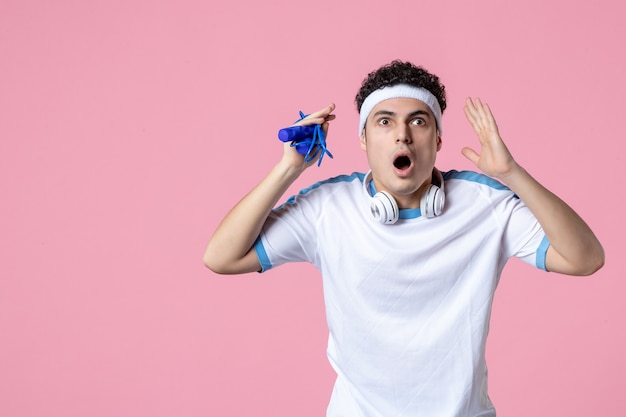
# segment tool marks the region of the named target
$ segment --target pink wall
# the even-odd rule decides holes
[[[570,278],[542,273],[512,261],[498,291],[488,349],[492,397],[501,416],[557,415],[573,417],[619,414],[623,409],[626,339],[625,262],[619,258],[624,225],[621,208],[626,84],[624,6],[617,0],[586,2],[531,0],[520,2],[486,1],[387,2],[292,1],[68,1],[2,0],[0,12],[0,415],[13,417],[132,416],[323,416],[334,378],[325,357],[326,332],[319,275],[310,265],[291,265],[261,276],[217,277],[202,266],[201,257],[207,239],[223,215],[275,163],[281,151],[275,132],[295,119],[298,110],[313,111],[332,101],[338,105],[328,144],[336,158],[308,171],[292,191],[326,176],[364,169],[366,160],[356,141],[357,116],[352,100],[365,73],[395,58],[409,59],[439,74],[450,92],[440,169],[472,168],[460,154],[461,147],[476,142],[461,109],[466,95],[478,95],[491,104],[505,139],[519,161],[550,188],[571,204],[596,231],[607,251],[607,266],[592,278]]]

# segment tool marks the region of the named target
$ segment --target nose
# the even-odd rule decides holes
[[[404,124],[399,124],[397,129],[396,136],[396,142],[399,143],[408,143],[406,144],[412,143],[410,128]]]

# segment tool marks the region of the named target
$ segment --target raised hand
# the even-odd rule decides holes
[[[336,116],[332,113],[335,108],[335,104],[332,103],[325,107],[311,114],[293,125],[296,126],[321,125],[326,137],[327,135],[330,121],[334,120]],[[304,169],[312,165],[317,160],[314,158],[305,162],[304,156],[296,151],[296,147],[292,147],[290,143],[286,142],[284,145],[284,149],[283,162],[286,162],[290,166]]]
[[[471,161],[482,171],[486,174],[493,177],[503,179],[517,167],[517,164],[501,138],[496,122],[488,105],[481,102],[479,98],[467,98],[464,110],[467,119],[476,133],[481,146],[480,153],[469,147],[462,148],[462,154]]]

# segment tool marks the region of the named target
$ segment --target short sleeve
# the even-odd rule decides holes
[[[263,272],[289,262],[314,262],[316,239],[315,232],[315,209],[312,205],[312,197],[299,195],[291,198],[284,204],[273,210],[263,227],[261,232],[254,245],[254,249],[260,262]]]
[[[504,230],[503,244],[504,250],[508,257],[516,257],[530,265],[546,271],[545,260],[546,254],[550,244],[540,224],[530,210],[518,197],[512,194],[502,202],[499,210],[504,218],[503,222]]]

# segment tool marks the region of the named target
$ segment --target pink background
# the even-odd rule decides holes
[[[266,173],[281,154],[276,132],[296,119],[298,110],[309,112],[335,101],[337,118],[330,129],[329,146],[336,158],[306,172],[289,193],[327,176],[366,169],[366,160],[358,145],[354,95],[367,72],[395,58],[410,59],[440,75],[449,92],[444,141],[438,164],[441,169],[472,169],[459,150],[477,143],[461,109],[466,95],[479,96],[491,104],[504,137],[517,159],[537,178],[572,205],[596,231],[607,252],[607,266],[591,278],[575,278],[542,273],[512,260],[497,293],[488,351],[491,395],[502,417],[621,415],[624,411],[626,292],[622,217],[624,145],[626,15],[622,1],[363,1],[355,3],[325,0],[310,3],[287,1],[68,1],[1,0],[0,13],[0,415],[14,417],[57,416],[285,416],[318,417],[324,414],[334,377],[325,357],[326,329],[319,275],[310,265],[289,265],[261,276],[219,277],[203,267],[201,259],[206,241],[226,211]]]

